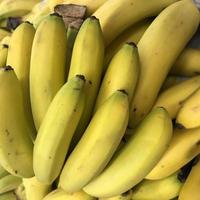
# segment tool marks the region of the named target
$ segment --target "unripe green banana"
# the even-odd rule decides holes
[[[51,185],[49,185],[43,184],[36,179],[36,177],[32,177],[34,178],[24,179],[23,180],[23,184],[25,188],[25,192],[26,198],[28,200],[42,200],[51,190]]]
[[[132,191],[130,190],[127,192],[123,193],[123,194],[108,198],[99,198],[99,200],[131,200],[132,195]]]
[[[93,179],[88,185],[83,188],[84,191],[89,194],[96,197],[111,197],[123,193],[127,191],[140,182],[153,168],[160,159],[166,150],[168,146],[172,136],[172,123],[170,118],[167,112],[162,108],[156,108],[147,116],[134,132],[122,149],[116,154],[109,164],[101,174]]]
[[[9,46],[5,44],[0,44],[0,67],[2,67],[6,66],[7,59],[8,51]]]
[[[0,39],[1,41],[4,37],[12,35],[11,34],[11,32],[5,28],[0,28]]]
[[[168,112],[171,118],[174,119],[176,116],[178,112],[181,107],[183,101],[184,101],[194,92],[200,87],[200,76],[196,76],[175,85],[160,93],[155,103],[154,107],[164,107]]]
[[[14,69],[18,79],[20,82],[23,91],[24,109],[25,110],[28,121],[30,123],[30,127],[34,130],[30,133],[34,134],[29,136],[32,138],[33,142],[36,136],[36,132],[33,120],[31,108],[30,99],[29,76],[30,66],[31,52],[33,40],[35,34],[35,30],[32,24],[25,22],[20,25],[16,28],[12,34],[9,45],[7,60],[7,65],[12,66]]]
[[[57,92],[65,82],[66,78],[66,62],[67,42],[67,38],[65,26],[62,18],[55,14],[51,14],[42,21],[36,31],[35,37],[34,37],[31,57],[30,76],[30,92],[32,111],[35,124],[37,130],[38,130],[42,121],[51,102],[53,98]]]
[[[0,164],[0,178],[2,178],[7,175],[9,174]]]
[[[124,90],[128,93],[129,103],[133,100],[132,99],[136,86],[139,75],[139,57],[137,48],[135,44],[133,43],[128,43],[123,45],[123,46],[112,59],[110,65],[109,65],[100,87],[99,93],[97,97],[95,108],[96,111],[105,101],[108,98],[117,90],[123,89]]]
[[[9,193],[1,194],[0,196],[0,200],[17,200],[17,199],[14,193],[12,192],[7,192]]]
[[[134,128],[145,116],[151,110],[154,103],[161,87],[172,65],[175,61],[187,43],[191,38],[196,31],[200,20],[199,12],[196,6],[191,2],[193,1],[183,0],[184,1],[179,1],[171,5],[161,12],[161,14],[154,20],[145,33],[142,37],[138,44],[138,49],[140,57],[141,69],[140,77],[136,91],[132,103],[129,123],[129,127]],[[155,73],[159,75],[155,76]],[[151,4],[151,1],[148,2]]]
[[[84,109],[85,103],[85,92],[84,88],[85,84],[85,78],[81,75],[77,75],[77,76],[69,80],[58,92],[52,101],[49,107],[42,123],[38,132],[34,147],[33,160],[33,165],[35,174],[38,180],[46,184],[50,184],[58,177],[60,173],[65,160],[66,155],[72,138],[82,114]],[[44,146],[46,147],[44,150]]]
[[[159,200],[170,199],[174,198],[178,196],[180,191],[183,184],[181,182],[178,178],[178,172],[177,172],[172,175],[163,179],[157,180],[151,181],[153,180],[145,180],[140,183],[134,188],[133,189],[132,200],[137,200],[144,199],[153,200],[157,199]]]
[[[90,181],[103,170],[108,163],[112,156],[116,150],[125,132],[127,126],[129,113],[129,105],[128,98],[127,94],[123,91],[116,91],[102,104],[96,112],[81,139],[67,160],[60,176],[60,180],[59,185],[67,192],[74,192],[78,191]]]
[[[174,131],[172,140],[168,148],[163,156],[160,160],[152,170],[147,176],[146,178],[152,180],[156,180],[164,178],[174,173],[190,161],[196,156],[200,153],[200,128],[186,130],[182,130],[177,128]]]
[[[29,135],[32,130],[31,130],[27,121],[24,109],[23,102],[23,97],[21,88],[20,83],[16,76],[13,69],[9,66],[0,68],[0,103],[1,101],[0,108],[0,128],[1,126],[0,133],[0,157],[1,165],[10,173],[17,176],[26,177],[33,177],[33,167],[32,159],[33,149],[33,145]]]
[[[72,54],[70,70],[69,71],[68,80],[75,76],[75,75],[80,74],[84,75],[86,80],[86,103],[84,111],[78,126],[72,142],[72,148],[75,146],[81,137],[87,126],[91,117],[96,97],[98,93],[103,68],[104,46],[102,33],[100,25],[98,20],[94,17],[89,17],[91,18],[86,19],[82,25],[77,35],[74,46]]]

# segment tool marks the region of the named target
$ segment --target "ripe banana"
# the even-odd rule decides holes
[[[53,98],[57,92],[65,82],[66,76],[66,62],[67,42],[66,31],[64,23],[61,17],[60,17],[55,14],[51,14],[42,21],[36,31],[33,43],[31,56],[30,75],[30,92],[32,111],[35,124],[37,130],[38,130],[46,112]]]
[[[0,164],[0,178],[2,178],[7,175],[9,174]]]
[[[116,154],[107,167],[102,173],[91,181],[87,186],[82,189],[89,194],[96,197],[111,197],[123,193],[127,191],[137,184],[149,173],[160,159],[164,153],[171,139],[172,135],[172,123],[170,118],[167,112],[162,108],[156,108],[147,116],[134,132],[128,141],[120,151]]]
[[[103,33],[106,46],[107,46],[118,36],[125,30],[134,24],[150,16],[153,16],[157,14],[166,7],[173,3],[177,1],[178,0],[153,0],[149,1],[147,0],[108,0],[100,7],[99,7],[93,15],[97,17],[100,21]]]
[[[84,88],[85,84],[85,80],[83,76],[77,74],[77,76],[69,80],[58,92],[52,101],[49,107],[42,123],[38,132],[34,147],[33,160],[33,165],[34,171],[36,176],[39,181],[46,184],[50,184],[58,177],[60,173],[65,160],[66,155],[73,135],[83,112],[85,103],[85,92]],[[44,146],[46,147],[44,150]],[[51,125],[54,124],[54,126]]]
[[[148,179],[155,180],[164,178],[171,175],[172,174],[178,170],[190,161],[196,156],[200,153],[200,128],[186,130],[182,130],[177,128],[174,131],[172,140],[168,148],[165,153],[161,159],[153,169],[147,176],[146,178]]]
[[[84,192],[82,191],[77,192],[73,193],[67,193],[61,189],[57,189],[53,191],[46,196],[43,200],[95,200],[95,198],[90,196]]]
[[[171,87],[159,94],[159,95],[155,103],[154,107],[164,107],[168,112],[171,118],[174,119],[176,116],[178,112],[181,107],[183,101],[187,98],[195,91],[200,87],[200,76],[196,76],[196,77],[191,78],[180,83],[176,85]]]
[[[123,45],[123,46],[112,59],[101,84],[101,85],[97,98],[96,102],[95,109],[96,110],[103,104],[108,97],[109,97],[117,90],[123,89],[124,90],[128,93],[129,103],[131,102],[136,86],[139,75],[139,57],[137,47],[134,43],[128,43]]]
[[[9,36],[2,37],[4,38],[0,41],[0,44],[8,45],[9,46],[11,36],[7,35]]]
[[[7,57],[8,53],[8,50],[9,46],[5,44],[0,44],[0,67],[2,67],[6,66]]]
[[[17,176],[25,177],[29,177],[33,176],[33,167],[32,161],[33,145],[29,135],[32,130],[30,128],[26,118],[23,103],[23,97],[21,87],[19,82],[13,69],[9,66],[0,68],[0,118],[0,147],[1,145],[0,152],[0,158],[2,167],[6,169],[10,173]]]
[[[99,200],[131,200],[132,195],[132,191],[130,190],[127,192],[123,193],[123,194],[108,198],[99,198]]]
[[[136,24],[132,26],[126,30],[120,35],[106,48],[105,52],[104,65],[105,69],[104,69],[105,71],[109,63],[112,58],[126,42],[133,42],[136,44],[137,44],[144,33],[149,26],[151,24],[152,20],[148,19],[143,20],[143,21]]]
[[[33,40],[35,34],[35,30],[32,24],[28,23],[29,22],[24,22],[16,28],[12,34],[9,45],[7,60],[7,65],[12,66],[14,69],[23,91],[24,111],[25,109],[27,119],[30,124],[30,128],[31,126],[34,131],[30,133],[34,134],[29,136],[32,138],[33,142],[36,136],[36,132],[34,124],[32,114],[30,101],[29,82],[30,61],[31,57],[31,52]]]
[[[11,34],[11,32],[5,28],[0,28],[0,39],[1,41],[4,37],[12,35]]]
[[[172,175],[163,179],[157,180],[151,181],[153,180],[145,180],[143,181],[134,188],[133,189],[132,200],[147,199],[151,200],[158,199],[162,199],[160,200],[166,199],[170,199],[174,198],[178,196],[180,191],[183,184],[178,179],[178,174],[177,172]]]
[[[36,179],[36,177],[32,177],[34,178],[24,179],[23,180],[23,184],[25,188],[25,192],[26,198],[28,200],[42,200],[51,190],[51,185],[49,185],[43,184]]]
[[[200,177],[199,173],[200,169],[200,159],[197,164],[192,168],[190,173],[186,180],[186,181],[183,186],[180,192],[179,196],[179,200],[187,200],[192,198],[192,200],[199,200],[200,198],[199,187],[200,189]]]
[[[60,180],[59,185],[67,192],[74,192],[78,191],[103,170],[108,163],[112,156],[116,150],[125,132],[126,127],[128,122],[129,110],[129,105],[128,98],[127,94],[123,91],[116,91],[102,104],[96,112],[81,139],[67,160],[65,165],[60,176]]]
[[[19,17],[24,15],[31,11],[34,5],[40,1],[41,0],[5,0],[0,3],[0,19],[3,19],[9,17]]]
[[[187,48],[186,48],[177,59],[172,68],[170,72],[171,74],[183,76],[193,76],[200,73],[200,51],[199,49]]]
[[[199,23],[200,17],[199,12],[195,5],[190,1],[179,1],[173,4],[168,7],[154,20],[145,33],[138,44],[138,49],[140,57],[141,69],[140,77],[134,98],[132,102],[129,124],[129,127],[134,128],[146,115],[151,109],[156,99],[160,89],[173,63],[197,29]],[[151,4],[153,1],[147,1]],[[157,75],[155,77],[155,71]]]
[[[1,194],[0,196],[0,200],[16,200],[16,197],[14,193],[12,192],[7,192],[9,193]]]
[[[86,103],[84,111],[76,131],[72,143],[72,148],[75,146],[81,137],[87,126],[91,117],[96,97],[98,93],[101,78],[103,67],[104,49],[103,38],[101,28],[98,20],[94,17],[89,17],[91,18],[86,19],[82,25],[77,35],[74,46],[72,54],[70,69],[69,71],[68,80],[75,76],[75,75],[80,74],[84,75],[86,80]]]

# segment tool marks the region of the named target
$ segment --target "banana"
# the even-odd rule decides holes
[[[166,8],[152,23],[147,30],[143,36],[138,44],[138,49],[140,57],[141,69],[140,77],[134,98],[132,102],[129,124],[129,127],[134,128],[145,116],[151,109],[156,99],[160,89],[173,63],[181,52],[185,46],[197,29],[199,23],[200,17],[199,12],[195,5],[191,1],[187,1],[183,0],[175,3]],[[155,77],[155,71],[159,75]],[[151,4],[152,1],[147,1]]]
[[[43,200],[95,200],[95,198],[90,196],[84,192],[82,191],[77,192],[73,193],[67,193],[61,189],[57,189],[53,191],[46,196]]]
[[[116,91],[121,89],[125,90],[128,94],[129,99],[129,103],[131,102],[136,86],[139,75],[139,57],[137,47],[134,43],[128,43],[123,45],[123,46],[112,59],[110,64],[103,79],[97,98],[96,102],[95,109],[96,110],[104,103],[106,99],[112,95],[112,93]]]
[[[2,67],[6,66],[7,57],[8,53],[8,50],[9,46],[5,44],[0,44],[0,67]]]
[[[41,125],[36,139],[34,147],[33,160],[33,166],[35,174],[38,180],[43,183],[50,184],[58,177],[60,173],[65,160],[66,155],[73,135],[83,112],[85,103],[85,92],[84,88],[85,84],[85,78],[81,75],[77,75],[77,76],[68,81],[58,92],[52,101]],[[54,125],[52,128],[52,123]],[[46,147],[44,150],[44,146]]]
[[[22,183],[22,179],[18,177],[11,175],[8,175],[4,176],[4,177],[0,179],[0,194],[1,194],[11,191],[15,189]]]
[[[200,128],[186,130],[182,130],[177,128],[174,131],[172,140],[168,148],[163,156],[157,164],[147,176],[146,178],[148,179],[155,180],[164,178],[171,175],[190,161],[196,156],[200,153]]]
[[[187,48],[186,48],[177,59],[172,68],[170,72],[170,74],[182,76],[195,76],[195,75],[200,73],[200,51],[199,49]]]
[[[25,177],[29,177],[33,176],[33,167],[32,161],[33,145],[29,135],[32,130],[30,128],[26,118],[23,103],[23,97],[21,88],[20,83],[16,76],[13,69],[9,66],[0,68],[0,118],[0,147],[1,145],[0,152],[0,158],[2,167],[6,169],[10,173],[17,176]]]
[[[0,44],[8,45],[9,46],[11,36],[5,36],[0,42]]]
[[[170,199],[174,198],[178,196],[180,191],[183,184],[178,179],[178,172],[177,172],[172,175],[163,179],[153,181],[151,180],[145,180],[143,181],[134,188],[133,187],[132,200],[149,199],[147,200],[162,199]]]
[[[0,28],[0,39],[1,41],[4,37],[12,35],[11,34],[11,33],[8,29],[4,28]]]
[[[127,191],[137,184],[149,173],[160,159],[164,153],[171,139],[172,135],[172,123],[170,118],[167,112],[162,108],[156,108],[147,116],[134,132],[128,141],[122,149],[117,153],[103,172],[98,176],[91,181],[88,185],[83,188],[84,191],[89,194],[96,197],[111,197],[123,193]]]
[[[19,199],[20,200],[27,200],[25,192],[25,188],[23,184],[24,183],[20,184],[14,191],[15,196],[16,194],[17,200]]]
[[[42,21],[36,31],[33,43],[31,56],[30,75],[30,94],[32,110],[34,120],[37,131],[40,125],[49,106],[53,98],[57,92],[65,82],[66,76],[66,71],[65,67],[66,63],[67,41],[66,29],[62,18],[55,14],[51,14]]]
[[[129,108],[128,95],[123,91],[115,91],[99,108],[94,115],[83,136],[67,160],[61,173],[60,177],[59,186],[67,192],[75,192],[80,190],[84,186],[93,178],[103,170],[108,163],[112,156],[116,150],[122,138],[126,128],[128,121],[129,112]]]
[[[29,80],[30,62],[31,56],[31,52],[33,40],[35,34],[35,30],[32,24],[28,23],[29,22],[24,22],[15,29],[11,37],[9,45],[7,60],[7,65],[12,66],[14,69],[18,79],[20,82],[23,91],[24,109],[25,110],[28,121],[33,130],[35,130],[34,132],[30,132],[34,135],[30,135],[31,138],[34,142],[34,140],[36,136],[36,132],[33,120],[30,101]]]
[[[132,192],[132,190],[128,190],[130,191],[123,193],[123,194],[108,198],[99,198],[99,200],[131,200]]]
[[[136,44],[137,44],[144,33],[149,26],[151,24],[152,20],[148,19],[143,20],[143,21],[136,24],[132,26],[126,30],[120,35],[106,48],[105,52],[104,65],[105,69],[104,70],[106,69],[109,63],[112,58],[126,42],[133,42]]]
[[[97,17],[100,21],[103,33],[106,46],[107,46],[118,36],[125,30],[134,24],[150,16],[153,16],[157,14],[166,7],[173,3],[177,1],[178,0],[153,0],[149,1],[145,0],[108,0],[100,7],[99,7],[93,15]]]
[[[41,0],[5,0],[0,3],[0,19],[3,19],[9,17],[19,17],[24,15],[31,11],[34,5],[40,1]]]
[[[199,156],[199,160],[197,164],[193,166],[189,175],[186,180],[186,181],[183,186],[180,192],[178,200],[187,200],[192,198],[192,200],[199,200],[200,198],[199,188],[200,186],[200,177],[199,173],[200,169],[200,158]]]
[[[164,107],[168,112],[171,118],[174,119],[176,116],[178,112],[181,107],[183,101],[186,99],[194,92],[200,87],[200,76],[196,76],[192,78],[191,78],[173,86],[164,91],[160,93],[155,103],[154,107]]]
[[[75,76],[75,75],[80,74],[84,75],[86,80],[86,103],[84,111],[72,141],[72,148],[75,146],[81,137],[87,126],[91,117],[96,97],[98,93],[103,68],[104,48],[103,38],[100,25],[98,20],[94,17],[89,17],[91,18],[86,19],[82,25],[77,35],[74,45],[72,55],[70,68],[68,78],[68,80]]]
[[[0,196],[0,200],[17,200],[16,197],[13,192],[7,192],[9,193],[1,194]]]
[[[23,180],[23,184],[25,188],[25,195],[27,200],[42,200],[51,190],[51,185],[49,185],[43,184],[36,179],[36,177],[32,177],[34,178],[24,179]]]
[[[0,164],[0,178],[2,178],[9,174]]]

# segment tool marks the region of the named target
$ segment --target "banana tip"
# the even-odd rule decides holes
[[[9,71],[14,69],[9,65],[6,66],[1,68],[3,71]]]
[[[135,48],[137,48],[137,45],[133,42],[129,42],[125,43]]]
[[[78,75],[75,76],[84,81],[86,81],[85,76],[83,75],[78,74]]]
[[[122,92],[122,93],[127,95],[128,97],[128,92],[126,90],[122,89],[117,91],[121,92]]]

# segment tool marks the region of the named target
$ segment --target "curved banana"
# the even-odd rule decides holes
[[[0,178],[2,178],[9,174],[0,164]]]
[[[0,30],[0,40],[4,39],[6,36],[10,36],[11,34],[11,33],[8,29],[4,28],[1,27]]]
[[[59,185],[67,192],[74,192],[78,191],[103,170],[108,163],[112,156],[116,150],[125,132],[126,127],[128,122],[129,110],[129,105],[128,98],[127,94],[123,91],[116,91],[108,98],[96,112],[81,139],[67,160],[61,173]]]
[[[137,184],[149,173],[160,159],[163,154],[167,148],[172,136],[172,123],[170,118],[167,112],[162,108],[156,108],[147,116],[134,132],[128,141],[120,151],[116,154],[107,167],[102,173],[91,181],[87,186],[82,189],[89,194],[96,197],[111,197],[123,193],[127,191]]]
[[[199,49],[187,48],[186,48],[177,59],[172,68],[170,72],[170,74],[172,74],[182,76],[194,76],[200,73],[200,51]]]
[[[25,188],[25,195],[27,200],[42,200],[51,190],[51,185],[49,185],[43,184],[36,179],[36,177],[32,177],[34,178],[24,179],[23,180],[23,184]]]
[[[5,44],[0,44],[0,67],[2,67],[6,66],[7,59],[8,51],[9,46]]]
[[[151,109],[156,99],[160,89],[173,63],[181,52],[186,44],[191,38],[197,29],[199,23],[200,17],[199,12],[196,6],[190,1],[184,1],[179,1],[173,4],[168,7],[154,20],[145,33],[138,44],[138,49],[140,57],[141,69],[140,77],[136,91],[132,103],[129,123],[129,127],[134,128],[146,115]],[[152,1],[147,1],[151,4]],[[159,75],[155,76],[155,73]]]
[[[148,179],[155,180],[161,179],[171,175],[172,174],[178,170],[190,161],[196,156],[200,153],[200,128],[186,130],[182,130],[177,128],[174,131],[172,140],[168,148],[163,156],[157,164],[153,169],[147,176],[146,178]]]
[[[0,196],[0,200],[16,200],[16,197],[14,193],[12,192],[7,192],[9,193],[1,194]]]
[[[104,65],[105,69],[104,69],[105,71],[109,63],[112,58],[126,42],[132,42],[136,44],[137,44],[144,33],[149,26],[151,24],[152,20],[148,19],[143,20],[143,21],[136,24],[132,26],[126,30],[121,34],[108,46],[107,47],[105,51]]]
[[[198,163],[193,166],[189,175],[186,180],[186,181],[183,186],[180,192],[178,200],[187,200],[192,198],[192,200],[199,200],[200,198],[199,187],[200,189],[200,177],[199,173],[200,169],[200,156],[199,159]]]
[[[171,118],[175,118],[178,112],[181,107],[183,101],[186,99],[194,92],[200,87],[200,76],[196,76],[196,77],[191,78],[175,85],[167,89],[160,93],[155,103],[154,107],[164,107],[168,112]]]
[[[95,109],[96,110],[103,104],[108,97],[109,97],[117,90],[123,89],[127,92],[129,100],[129,104],[132,100],[133,96],[135,90],[139,75],[139,57],[137,47],[134,43],[128,43],[123,45],[123,46],[112,59],[101,84],[101,85],[97,98],[96,102]]]
[[[75,76],[75,75],[80,74],[84,75],[86,80],[86,103],[83,114],[80,121],[74,136],[72,143],[73,148],[77,143],[81,137],[87,126],[91,117],[96,97],[98,93],[99,88],[103,69],[104,47],[103,38],[101,28],[98,20],[94,17],[89,17],[91,18],[86,19],[82,25],[77,35],[74,45],[72,55],[70,68],[68,78],[68,80]]]
[[[12,34],[9,45],[7,60],[7,65],[12,66],[14,69],[18,79],[20,82],[23,91],[24,109],[26,113],[27,118],[30,125],[35,132],[30,132],[34,134],[29,136],[32,138],[33,142],[36,136],[36,132],[33,120],[30,101],[30,97],[29,78],[30,66],[31,52],[33,40],[35,34],[35,30],[32,24],[25,22],[24,22],[17,27]]]
[[[132,198],[131,199],[132,195],[132,190],[128,190],[130,191],[123,193],[123,194],[108,198],[99,198],[99,200],[131,200]]]
[[[162,199],[160,200],[167,199],[165,200],[174,198],[178,196],[180,191],[183,184],[179,179],[178,181],[178,172],[177,172],[172,175],[163,179],[157,180],[151,181],[153,180],[145,180],[143,181],[134,188],[132,190],[132,200],[147,199],[151,200],[158,199]]]
[[[10,173],[17,176],[25,177],[29,177],[33,176],[33,166],[32,159],[33,149],[33,145],[29,135],[32,130],[29,126],[25,114],[23,103],[23,97],[21,88],[20,83],[17,78],[13,70],[10,66],[0,68],[0,100],[1,104],[0,105],[0,138],[0,159],[2,167],[6,169]]]
[[[177,1],[178,0],[153,0],[149,1],[145,0],[108,0],[100,7],[99,7],[93,15],[97,17],[100,21],[103,33],[106,46],[107,46],[118,36],[125,30],[134,24],[150,16],[153,16],[157,14],[164,9],[164,8]]]
[[[57,189],[53,191],[46,196],[43,200],[95,200],[95,198],[90,196],[84,192],[82,191],[77,192],[73,193],[67,193],[61,189]]]
[[[62,169],[69,146],[73,135],[83,112],[85,103],[85,92],[84,88],[85,84],[85,80],[83,76],[77,74],[77,76],[69,80],[58,92],[52,101],[48,109],[44,119],[41,125],[35,142],[33,156],[33,166],[35,174],[38,180],[42,182],[47,184],[51,184],[59,175]],[[46,147],[44,150],[44,146]],[[51,125],[54,124],[54,126]]]
[[[46,112],[52,100],[57,92],[65,82],[66,76],[66,62],[67,42],[67,38],[65,26],[62,18],[54,14],[51,14],[42,21],[36,31],[33,43],[31,56],[30,75],[30,92],[32,111],[35,125],[37,130],[38,130]]]

